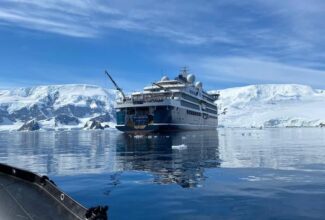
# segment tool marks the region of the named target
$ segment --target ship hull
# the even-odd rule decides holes
[[[117,123],[116,128],[122,132],[131,133],[158,132],[184,130],[215,130],[218,125],[218,119],[217,114],[212,114],[198,107],[196,109],[191,106],[182,106],[180,100],[173,100],[173,102],[167,102],[168,100],[164,103],[136,104],[122,104],[117,107]]]
[[[177,131],[196,130],[216,130],[217,126],[194,125],[188,124],[154,124],[152,125],[148,125],[145,127],[140,129],[138,128],[131,127],[124,125],[117,125],[116,128],[121,131],[127,133],[142,133],[161,132]]]

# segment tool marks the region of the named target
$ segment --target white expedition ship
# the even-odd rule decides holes
[[[106,73],[112,81],[116,87],[121,93],[123,98],[117,101],[116,108],[116,113],[117,123],[116,128],[124,132],[141,132],[145,131],[149,132],[160,131],[183,130],[199,130],[216,129],[218,124],[218,109],[215,103],[220,94],[209,94],[203,90],[201,81],[195,82],[195,77],[192,73],[190,75],[185,67],[175,79],[170,79],[166,76],[162,77],[160,81],[153,83],[149,86],[145,87],[143,91],[139,92],[133,92],[130,96],[126,96],[107,72]]]

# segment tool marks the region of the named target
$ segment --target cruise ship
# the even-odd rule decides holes
[[[189,74],[185,67],[176,78],[170,80],[167,76],[163,76],[160,81],[155,82],[150,85],[145,87],[143,91],[135,92],[127,97],[107,72],[106,73],[116,87],[122,93],[122,98],[117,100],[116,109],[117,129],[124,132],[147,132],[181,130],[207,130],[216,129],[218,125],[218,108],[215,102],[218,98],[220,94],[209,94],[204,90],[201,82],[195,80],[195,74]]]

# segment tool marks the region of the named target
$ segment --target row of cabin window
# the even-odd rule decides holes
[[[187,114],[198,116],[199,116],[203,115],[201,113],[189,110],[187,110]]]
[[[202,111],[208,112],[214,114],[218,114],[218,112],[214,110],[210,109],[206,108],[208,109],[206,109]]]
[[[199,106],[188,102],[183,100],[181,100],[181,105],[187,107],[194,109],[200,110],[200,107]]]
[[[192,102],[199,104],[200,102],[200,100],[198,99],[183,93],[182,96],[183,98]],[[209,103],[207,103],[205,102],[204,104],[212,109],[217,110],[217,107],[216,106]]]
[[[205,103],[206,106],[211,108],[212,109],[217,110],[217,107],[214,105],[207,103]]]

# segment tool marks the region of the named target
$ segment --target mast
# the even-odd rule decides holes
[[[123,98],[123,102],[127,101],[126,100],[126,97],[123,91],[117,84],[113,79],[109,73],[108,74],[107,70],[105,70],[105,73],[109,78],[114,85],[117,91],[118,90],[120,92]]]
[[[183,76],[188,74],[188,69],[185,65],[181,70],[181,73]]]

